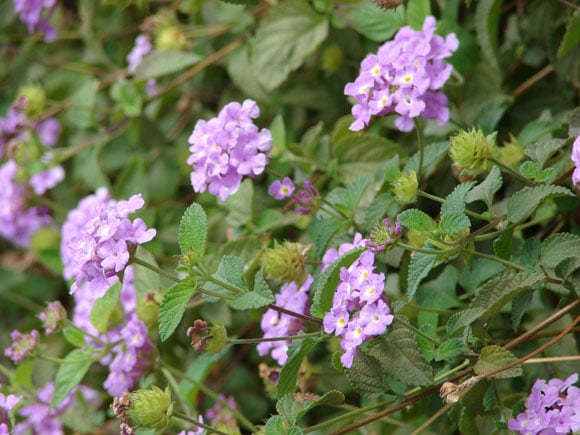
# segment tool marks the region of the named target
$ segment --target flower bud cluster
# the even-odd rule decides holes
[[[23,360],[33,352],[39,343],[39,333],[37,330],[33,330],[29,333],[22,333],[17,330],[11,332],[12,345],[4,350],[4,355],[15,362],[19,362]]]
[[[191,177],[192,188],[197,192],[203,192],[207,190],[222,201],[237,191],[244,176],[253,178],[264,171],[268,158],[267,153],[272,145],[272,136],[269,130],[265,129],[259,130],[252,119],[259,117],[260,111],[256,102],[248,99],[241,104],[234,102],[227,104],[220,112],[218,116],[207,121],[203,120],[198,121],[189,139],[191,155],[186,162],[194,168]]]
[[[349,128],[355,131],[363,129],[369,123],[372,116],[382,116],[394,111],[398,116],[394,124],[402,131],[411,131],[413,127],[413,118],[421,116],[425,119],[436,119],[439,125],[445,124],[449,118],[448,99],[440,90],[448,79],[452,71],[452,66],[443,60],[451,56],[458,46],[458,40],[453,32],[444,38],[434,34],[436,25],[435,17],[427,16],[421,31],[416,31],[407,26],[400,29],[393,40],[382,45],[376,54],[370,54],[362,61],[360,73],[354,82],[348,83],[345,88],[345,95],[354,97],[357,101],[351,110],[355,120]]]
[[[372,229],[366,244],[370,251],[374,253],[378,253],[383,251],[400,237],[401,233],[401,224],[399,221],[392,224],[388,218],[385,218],[381,223]]]

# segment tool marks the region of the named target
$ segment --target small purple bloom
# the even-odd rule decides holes
[[[27,25],[28,33],[33,34],[36,30],[44,34],[46,42],[53,42],[56,38],[56,29],[48,23],[48,21],[56,8],[57,0],[13,0],[14,11],[19,15],[20,21]]]
[[[572,161],[574,162],[575,168],[572,175],[572,183],[576,188],[580,190],[580,135],[575,140],[573,144],[571,156]]]
[[[284,181],[277,180],[273,182],[270,186],[268,190],[269,195],[273,196],[275,199],[280,200],[290,197],[295,190],[295,186],[290,178],[286,177],[282,180]]]
[[[35,349],[39,342],[39,334],[37,330],[33,330],[29,333],[22,334],[19,330],[14,330],[11,334],[12,343],[10,347],[5,349],[4,355],[15,362],[20,362],[30,355]]]
[[[45,330],[45,334],[48,335],[52,334],[66,318],[66,312],[62,304],[58,301],[54,301],[49,303],[46,309],[39,314],[38,317],[40,319]]]
[[[29,183],[32,188],[37,195],[41,195],[50,189],[54,187],[64,180],[65,174],[63,167],[59,166],[55,166],[45,171],[40,172],[31,176],[29,182]]]
[[[47,147],[53,147],[57,143],[59,135],[61,130],[61,126],[59,122],[56,118],[49,118],[44,120],[43,120],[36,123],[35,128],[36,131],[39,136],[41,143]]]
[[[142,61],[144,56],[152,52],[153,50],[153,46],[148,36],[143,34],[141,34],[136,38],[134,47],[127,57],[128,66],[128,70],[129,74],[134,74],[137,68]]]

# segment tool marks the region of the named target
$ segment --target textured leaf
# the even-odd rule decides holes
[[[528,148],[532,146],[534,141],[543,141],[539,139],[561,128],[561,125],[550,121],[537,120],[526,124],[517,137],[517,141],[525,148],[525,152],[528,156]],[[545,141],[551,141],[551,138],[545,138]]]
[[[320,258],[328,248],[329,243],[339,230],[345,226],[345,221],[341,221],[334,219],[320,219],[316,218],[310,225],[309,231],[313,236],[312,238],[315,242],[315,250],[316,256]]]
[[[274,415],[266,421],[265,427],[265,431],[266,435],[286,435],[287,430],[284,426],[284,421],[281,415]]]
[[[178,237],[179,244],[182,254],[186,255],[190,253],[195,253],[198,257],[202,257],[205,251],[207,232],[207,217],[205,212],[199,204],[193,203],[185,211],[179,224]]]
[[[413,29],[420,30],[422,29],[423,24],[425,17],[432,15],[431,9],[431,5],[429,0],[409,0],[407,4],[407,22]]]
[[[543,201],[548,198],[566,196],[570,197],[575,195],[570,190],[562,186],[546,185],[540,185],[542,186],[526,187],[515,193],[508,201],[507,206],[508,220],[515,223],[524,221],[539,205]]]
[[[61,364],[56,374],[54,385],[54,393],[49,406],[53,408],[61,403],[75,386],[79,384],[84,377],[93,362],[92,357],[93,351],[92,347],[84,349],[74,349],[63,359],[67,362]]]
[[[494,165],[485,180],[469,191],[466,197],[466,202],[471,203],[480,200],[485,202],[490,209],[493,203],[493,198],[496,193],[501,187],[503,183],[501,172],[498,167]]]
[[[119,305],[119,300],[121,289],[121,284],[117,282],[107,290],[105,294],[94,302],[90,315],[91,324],[100,332],[104,332],[108,331],[110,325],[109,323],[114,314],[116,309]]]
[[[197,291],[197,281],[194,279],[187,280],[173,285],[165,294],[160,305],[158,316],[159,324],[159,333],[161,341],[164,341],[171,336],[181,321],[187,304]]]
[[[475,374],[483,375],[497,369],[506,366],[518,359],[510,352],[497,345],[491,345],[483,348],[480,354],[479,360],[477,362],[474,367]],[[513,377],[521,376],[523,373],[521,366],[517,366],[500,372],[491,377],[495,379],[507,379]]]
[[[227,68],[228,74],[239,89],[241,90],[250,97],[259,102],[268,101],[269,97],[251,68],[249,46],[245,44],[227,56]],[[273,134],[273,142],[275,147],[279,143]]]
[[[204,288],[210,291],[231,296],[240,292],[247,292],[248,290],[244,282],[243,275],[244,262],[242,258],[234,256],[227,255],[223,256],[217,271],[213,276],[213,278],[226,284],[236,290],[235,292],[228,288],[212,282],[207,282],[204,284]],[[212,296],[204,294],[204,299],[209,302],[215,302],[220,299],[216,296]]]
[[[287,351],[288,358],[281,370],[278,382],[276,386],[276,396],[280,398],[287,394],[294,393],[296,387],[299,370],[305,357],[316,344],[320,342],[320,338],[306,337],[308,338],[293,340]]]
[[[538,169],[543,169],[547,161],[558,151],[562,148],[567,145],[568,141],[561,139],[543,138],[528,146],[524,151],[524,153],[535,161],[538,165]],[[557,130],[561,125],[556,124],[553,124]]]
[[[447,156],[448,149],[451,142],[445,141],[443,142],[438,142],[432,143],[424,147],[423,156],[423,177],[429,177],[430,174],[434,172],[435,167]],[[407,172],[411,169],[418,173],[420,157],[419,151],[414,154],[409,158],[404,168],[403,172],[409,173]]]
[[[466,197],[468,193],[475,183],[476,182],[471,181],[469,182],[461,183],[446,197],[442,205],[441,210],[441,218],[448,214],[457,213],[463,213],[465,209]]]
[[[382,371],[380,362],[375,358],[362,351],[357,353],[353,360],[353,363],[350,369],[345,370],[345,374],[354,390],[363,395],[375,395],[384,394],[388,389],[384,382],[384,375]]]
[[[297,0],[289,0],[274,6],[269,16],[262,21],[252,42],[251,59],[252,68],[260,83],[268,90],[273,90],[285,81],[290,73],[300,67],[306,58],[315,51],[320,44],[326,39],[328,32],[328,23],[326,17],[315,11],[308,3]]]
[[[408,301],[411,302],[417,289],[422,280],[427,276],[435,264],[436,260],[436,255],[418,252],[416,252],[412,255],[408,271],[407,287]]]
[[[567,26],[566,31],[563,37],[557,53],[558,59],[564,56],[577,45],[580,41],[580,13],[577,9],[572,17],[568,22]]]
[[[532,290],[527,290],[515,296],[512,302],[511,314],[512,326],[514,332],[517,332],[519,328],[522,319],[532,301]]]
[[[404,227],[418,231],[424,233],[431,233],[434,229],[436,225],[435,221],[428,215],[422,211],[417,209],[408,209],[397,215],[397,221],[401,223]]]
[[[344,395],[340,391],[333,390],[326,393],[322,396],[318,396],[310,393],[302,394],[303,393],[288,394],[279,399],[276,405],[276,408],[279,414],[283,416],[290,425],[296,425],[297,423],[308,411],[317,406],[328,404],[329,405],[339,405],[343,403],[345,399]]]
[[[449,360],[459,355],[467,350],[466,345],[460,339],[456,338],[451,338],[442,342],[440,346],[436,350],[434,359],[437,361],[442,361]]]
[[[229,303],[231,307],[237,310],[246,310],[259,308],[267,306],[275,301],[274,295],[264,278],[263,271],[259,270],[255,276],[254,291],[245,291],[236,295],[233,300]]]
[[[370,182],[370,178],[365,175],[358,178],[347,186],[344,196],[344,204],[347,208],[350,213],[353,214],[365,190]]]
[[[323,318],[325,313],[331,309],[333,297],[339,282],[340,276],[340,271],[342,267],[349,267],[361,254],[367,248],[363,247],[358,247],[346,253],[325,269],[320,275],[314,286],[314,293],[312,305],[310,310],[312,315],[317,318]]]
[[[387,335],[378,337],[369,342],[369,348],[368,353],[372,356],[377,359],[383,371],[394,377],[398,380],[407,384],[419,386],[430,384],[433,380],[432,369],[430,365],[426,362],[418,348],[413,332],[409,329],[394,322],[389,328]]]
[[[398,205],[396,199],[390,192],[385,192],[387,193],[382,193],[375,197],[369,205],[365,213],[364,220],[364,224],[366,228],[371,228],[381,221],[381,220],[385,215],[389,215],[389,209],[394,206],[396,206],[398,210]]]
[[[502,0],[481,0],[477,2],[475,18],[476,22],[476,33],[478,44],[479,44],[484,58],[493,69],[499,72],[500,68],[499,66],[497,53],[498,47],[498,30],[499,18],[502,2]]]
[[[62,331],[65,339],[71,344],[76,347],[81,347],[86,345],[85,336],[79,329],[71,327],[65,327]]]
[[[199,55],[190,52],[170,51],[154,51],[144,57],[142,61],[138,66],[135,72],[135,78],[142,80],[154,78],[180,71],[196,64],[202,59]]]
[[[404,6],[400,6],[396,9],[386,10],[378,8],[374,3],[368,2],[355,5],[347,14],[347,22],[357,31],[370,40],[381,43],[391,38],[397,30],[405,25],[405,10]]]
[[[470,227],[471,223],[467,215],[461,212],[456,212],[452,213],[447,213],[441,217],[438,227],[438,232],[442,234],[458,234],[462,231]]]
[[[76,90],[72,96],[71,108],[66,111],[67,118],[71,124],[80,128],[87,128],[93,124],[93,110],[96,102],[96,98],[100,83],[99,81],[93,78],[88,78],[80,84],[76,86]]]
[[[509,260],[511,256],[512,241],[513,237],[514,229],[511,229],[501,234],[498,238],[494,240],[493,245],[494,252],[497,257]]]
[[[580,236],[568,233],[558,233],[546,238],[542,244],[540,262],[545,268],[553,269],[557,267],[560,263],[569,258],[577,258],[580,254]]]

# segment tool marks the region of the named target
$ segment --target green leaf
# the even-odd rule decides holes
[[[561,139],[543,138],[528,146],[524,151],[524,153],[536,162],[539,170],[543,169],[546,163],[555,153],[568,144],[568,141]],[[557,129],[561,127],[556,124]]]
[[[371,2],[366,2],[358,4],[349,11],[346,17],[347,23],[357,31],[370,40],[381,43],[391,38],[397,30],[405,25],[405,9],[402,5],[395,9],[388,10],[380,9]]]
[[[173,333],[181,321],[187,304],[197,291],[197,281],[193,277],[182,282],[176,284],[169,288],[163,297],[159,310],[158,319],[159,317],[159,334],[162,342],[167,340]]]
[[[531,303],[533,290],[526,290],[515,297],[512,301],[511,315],[512,325],[514,332],[518,331],[521,321],[528,308]]]
[[[425,17],[432,15],[431,9],[431,5],[429,0],[409,0],[407,4],[407,22],[413,29],[418,30],[422,29]]]
[[[424,359],[419,349],[413,333],[410,329],[395,322],[389,326],[387,334],[376,338],[370,341],[367,353],[377,359],[384,372],[407,384],[418,386],[427,385],[433,382],[432,368]]]
[[[548,198],[566,196],[571,197],[575,195],[570,190],[562,186],[546,185],[525,187],[516,193],[508,200],[507,207],[508,221],[516,223],[524,221],[540,204],[543,201]]]
[[[340,392],[336,390],[331,390],[320,397],[310,393],[304,394],[300,393],[288,394],[280,398],[276,405],[276,409],[280,415],[282,415],[289,424],[293,426],[310,410],[317,406],[324,405],[341,405],[345,399],[344,395]]]
[[[467,350],[467,348],[463,341],[457,338],[449,338],[441,343],[441,344],[436,350],[434,359],[437,361],[445,361],[450,360],[455,357],[459,355]]]
[[[238,5],[251,6],[255,5],[259,3],[259,0],[220,0],[223,1],[226,3],[236,4]]]
[[[464,327],[478,320],[484,321],[498,314],[503,306],[523,291],[544,279],[543,274],[527,272],[518,272],[511,270],[507,270],[500,274],[493,277],[480,287],[475,293],[474,298],[466,309],[451,316],[447,324],[447,329],[450,335]]]
[[[229,303],[231,307],[237,310],[246,310],[259,308],[267,306],[275,301],[274,295],[264,278],[263,271],[259,270],[255,276],[254,291],[245,291],[236,295]]]
[[[435,221],[428,215],[422,211],[417,209],[408,209],[397,215],[397,221],[401,223],[404,227],[415,230],[420,232],[429,234],[435,229],[436,225]]]
[[[179,244],[182,254],[186,255],[192,253],[196,255],[200,258],[204,255],[206,246],[207,232],[207,216],[204,210],[199,204],[193,203],[185,211],[179,225],[178,236]]]
[[[143,102],[143,98],[133,83],[124,78],[120,78],[115,81],[110,91],[110,95],[117,104],[125,116],[130,117],[138,117],[141,113]]]
[[[458,234],[462,231],[466,229],[471,227],[471,223],[467,215],[461,212],[454,212],[452,213],[447,213],[442,216],[438,226],[437,232],[441,234]]]
[[[580,13],[578,9],[576,9],[575,13],[569,21],[568,20],[566,31],[563,37],[558,50],[557,55],[558,58],[562,58],[580,42]]]
[[[116,320],[113,316],[117,307],[119,306],[119,300],[121,288],[121,284],[117,282],[107,290],[105,294],[94,302],[90,315],[91,324],[100,332],[105,332],[109,330],[110,323],[111,319]]]
[[[498,369],[516,361],[517,359],[511,352],[496,345],[492,345],[482,348],[479,359],[474,367],[474,372],[478,375],[483,375],[492,371]],[[523,373],[521,366],[515,366],[515,367],[505,370],[491,376],[493,379],[507,379],[513,377],[521,376]]]
[[[527,155],[529,146],[533,146],[533,142],[536,141],[542,142],[542,136],[545,136],[561,128],[561,125],[558,124],[551,121],[536,120],[526,124],[517,137],[517,141],[526,149],[524,151]],[[547,136],[543,141],[552,141]]]
[[[86,345],[85,336],[79,329],[71,327],[65,327],[62,331],[65,339],[71,344],[76,347],[81,347]]]
[[[142,61],[137,68],[135,72],[135,79],[142,80],[154,78],[180,71],[196,64],[203,58],[198,55],[190,52],[168,51],[154,51],[144,57]]]
[[[384,383],[384,375],[382,371],[381,364],[376,358],[362,351],[356,354],[353,360],[353,363],[350,369],[345,370],[345,374],[354,390],[363,395],[378,395],[383,394],[388,390],[388,386]]]
[[[312,305],[310,310],[312,315],[317,318],[322,319],[325,313],[331,309],[333,297],[339,282],[340,276],[340,271],[342,267],[348,267],[367,249],[364,247],[359,247],[349,251],[343,255],[323,271],[314,285],[314,293]]]
[[[461,214],[465,211],[466,197],[468,193],[475,183],[476,182],[471,181],[469,182],[461,183],[446,197],[442,205],[441,210],[441,221],[445,215],[450,214],[461,213]]]
[[[137,293],[137,299],[144,297],[149,293],[153,292],[154,293],[158,291],[160,287],[160,277],[158,273],[138,264],[134,264],[133,267],[134,272],[133,280]],[[154,266],[159,267],[153,255],[142,246],[138,246],[135,255],[135,257],[140,259]]]
[[[438,142],[432,143],[424,147],[423,154],[423,177],[426,179],[435,171],[436,167],[447,155],[450,142],[446,141]],[[418,151],[408,159],[402,172],[408,173],[411,168],[416,172],[419,172],[420,153]]]
[[[364,221],[365,228],[371,228],[380,222],[384,215],[389,215],[389,209],[394,206],[398,208],[397,199],[389,192],[385,192],[375,197],[366,210],[365,214]]]
[[[346,206],[348,211],[352,212],[353,216],[356,208],[358,204],[361,199],[364,192],[370,182],[370,176],[365,175],[358,178],[351,183],[349,183],[346,189],[344,196],[344,200],[343,204]]]
[[[276,396],[280,398],[287,394],[294,393],[296,387],[299,370],[305,357],[310,351],[321,339],[312,337],[308,337],[303,339],[296,339],[292,341],[287,351],[288,358],[281,370],[278,382],[276,386]]]
[[[84,377],[89,368],[93,362],[93,347],[83,349],[74,349],[64,358],[65,362],[61,364],[56,374],[54,385],[54,393],[49,406],[53,408],[60,404],[74,387],[79,384]]]
[[[227,56],[227,70],[229,75],[237,87],[247,95],[259,102],[265,101],[269,101],[269,97],[251,68],[250,57],[249,44],[245,44]],[[274,149],[275,151],[279,143],[273,136]]]
[[[541,251],[540,264],[544,267],[550,269],[554,269],[565,260],[569,258],[578,258],[580,251],[580,236],[568,233],[559,233],[547,237],[542,244]]]
[[[469,191],[466,197],[466,202],[471,203],[479,200],[485,202],[490,210],[492,206],[494,196],[501,187],[503,182],[500,169],[494,165],[485,180]]]
[[[412,253],[412,255],[408,270],[407,287],[408,301],[411,302],[417,289],[422,280],[427,276],[435,264],[436,260],[436,255],[418,252]]]
[[[477,40],[482,52],[483,57],[487,62],[495,71],[499,72],[500,70],[497,53],[498,49],[498,29],[502,0],[479,0],[477,4],[475,16],[476,30]]]
[[[251,43],[251,59],[252,69],[260,82],[266,90],[270,91],[276,88],[285,81],[291,72],[299,68],[307,57],[314,52],[326,38],[328,33],[328,22],[325,16],[315,11],[308,3],[297,0],[288,0],[273,7],[269,16],[261,22]]]
[[[81,84],[77,86],[75,91],[71,98],[71,106],[66,112],[66,116],[71,125],[73,125],[79,128],[87,128],[93,124],[93,111],[96,101],[97,93],[99,88],[100,82],[92,77],[87,77]]]
[[[266,422],[265,427],[265,431],[266,435],[286,435],[287,431],[284,425],[284,421],[281,415],[272,415]]]
[[[513,237],[514,230],[513,228],[501,234],[498,238],[494,240],[493,245],[494,252],[497,257],[509,260],[511,256],[512,241]]]
[[[203,287],[210,291],[220,293],[224,295],[234,295],[238,293],[248,292],[243,277],[244,262],[242,258],[234,256],[225,255],[222,258],[217,271],[213,276],[216,280],[220,281],[236,290],[235,292],[219,284],[207,281]],[[212,296],[204,294],[204,299],[209,302],[215,302],[220,299],[216,296]]]
[[[339,221],[335,219],[323,219],[315,218],[312,222],[308,230],[312,237],[315,243],[315,252],[317,257],[321,258],[327,249],[330,242],[339,230],[345,226],[345,221]]]

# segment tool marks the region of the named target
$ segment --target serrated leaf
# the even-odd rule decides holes
[[[557,54],[558,58],[562,58],[580,42],[580,13],[577,8],[575,12],[567,24],[566,31],[563,37],[558,50]]]
[[[423,152],[423,177],[428,178],[432,174],[436,167],[447,155],[448,149],[451,142],[445,141],[443,142],[436,142],[425,146]],[[408,159],[402,172],[408,173],[411,168],[416,172],[419,172],[420,153],[418,151]]]
[[[155,51],[146,55],[138,66],[134,74],[136,79],[141,80],[150,79],[177,72],[201,62],[202,57],[191,52],[169,51]]]
[[[524,153],[535,161],[539,170],[543,169],[547,161],[558,151],[562,148],[567,145],[568,141],[561,139],[543,138],[529,145],[524,151]],[[556,129],[560,128],[560,125],[554,124]]]
[[[276,387],[276,396],[280,398],[287,394],[294,393],[297,383],[298,373],[303,361],[306,356],[315,345],[320,342],[320,338],[309,337],[302,339],[294,339],[287,350],[287,360],[280,372],[280,375]]]
[[[246,310],[259,308],[267,306],[274,302],[275,300],[274,296],[270,288],[264,278],[263,271],[259,270],[255,276],[254,291],[245,291],[237,294],[229,303],[231,307],[237,310]]]
[[[248,290],[244,282],[243,276],[244,262],[242,258],[234,256],[226,255],[222,257],[222,258],[217,271],[213,276],[216,280],[224,283],[228,287],[212,282],[207,282],[204,284],[204,288],[210,291],[222,294],[225,296],[232,296],[241,292],[247,292]],[[216,302],[220,297],[204,294],[204,299],[209,302]],[[231,287],[238,291],[233,291],[229,287]]]
[[[387,10],[381,9],[371,2],[359,3],[349,11],[346,17],[348,24],[364,36],[369,39],[376,42],[383,42],[391,38],[397,30],[405,25],[405,7],[402,5],[395,9]]]
[[[435,264],[436,260],[436,255],[418,252],[414,252],[411,258],[408,271],[407,286],[408,301],[411,302],[417,289],[422,280],[427,276]]]
[[[476,32],[477,40],[482,52],[483,57],[487,62],[495,71],[499,72],[500,70],[497,53],[498,49],[498,31],[499,19],[502,2],[501,0],[479,0],[477,4],[475,16]]]
[[[74,349],[64,358],[65,362],[61,364],[56,374],[54,385],[54,392],[50,404],[53,409],[64,400],[73,388],[80,383],[93,362],[92,356],[93,352],[92,347],[84,349]]]
[[[477,375],[483,375],[512,363],[518,359],[510,352],[497,345],[491,345],[483,348],[480,354],[479,359],[475,365],[474,370]],[[491,377],[495,379],[507,379],[513,377],[521,376],[523,373],[521,366],[517,366],[500,372]]]
[[[516,223],[524,221],[540,204],[543,201],[549,198],[565,196],[571,197],[575,195],[568,189],[561,186],[545,185],[539,186],[528,186],[515,193],[508,201],[507,206],[508,221]]]
[[[314,286],[314,293],[313,300],[310,312],[315,317],[320,319],[323,318],[325,313],[331,309],[333,297],[339,282],[341,267],[349,267],[361,254],[367,248],[363,247],[358,247],[344,254],[322,272]]]
[[[431,5],[429,0],[409,0],[407,4],[407,22],[413,29],[421,31],[425,17],[432,15],[431,9]]]
[[[542,248],[542,243],[536,238],[532,237],[525,240],[521,248],[520,260],[520,264],[529,268],[533,268],[539,260],[541,254]]]
[[[514,230],[513,228],[501,234],[498,238],[494,240],[493,245],[494,252],[497,257],[509,260],[511,256],[512,241],[513,237]]]
[[[251,43],[251,60],[252,68],[256,76],[265,89],[270,91],[276,88],[285,81],[290,73],[299,68],[307,57],[315,51],[326,38],[328,33],[328,22],[325,16],[317,12],[306,2],[295,0],[290,0],[279,4],[273,7],[269,16],[261,22]]]
[[[117,282],[107,290],[105,294],[94,302],[90,315],[91,324],[100,332],[107,332],[109,328],[109,322],[119,304],[119,300],[121,289],[121,284]]]
[[[386,215],[388,215],[388,211],[390,207],[397,204],[396,198],[389,192],[387,193],[382,193],[373,199],[366,210],[364,218],[364,224],[366,228],[371,228],[381,221],[381,218]]]
[[[265,431],[266,435],[286,435],[287,430],[284,426],[284,421],[281,415],[274,415],[267,420],[265,426]]]
[[[466,345],[460,339],[456,338],[449,338],[441,343],[441,344],[436,350],[434,359],[437,361],[444,361],[449,360],[459,355],[467,350]]]
[[[420,352],[416,341],[413,332],[409,329],[394,322],[389,328],[387,334],[376,338],[369,342],[369,346],[368,353],[378,360],[384,373],[388,374],[400,381],[410,385],[420,386],[429,384],[433,382],[432,368],[425,360]]]
[[[503,183],[501,172],[498,167],[494,165],[485,180],[470,190],[466,197],[466,202],[471,203],[480,200],[485,202],[490,209],[493,203],[493,198],[496,193],[501,187]]]
[[[365,190],[370,182],[370,178],[366,175],[365,175],[358,178],[351,183],[349,183],[346,189],[344,196],[344,201],[343,203],[347,208],[353,214]]]
[[[375,395],[384,394],[388,389],[384,382],[384,376],[381,367],[381,365],[377,359],[366,353],[361,351],[355,355],[351,368],[345,370],[345,375],[355,391],[363,395]]]
[[[435,355],[435,345],[434,341],[428,339],[423,336],[418,334],[416,338],[418,346],[424,357],[428,362],[433,360]],[[434,324],[430,323],[426,323],[420,326],[420,331],[424,334],[430,337],[434,340],[437,340],[437,335]]]
[[[466,229],[471,227],[471,223],[467,215],[461,212],[455,212],[453,213],[447,213],[441,217],[437,230],[438,233],[443,234],[458,234],[462,231]]]
[[[418,231],[424,233],[430,233],[435,229],[436,225],[435,221],[428,215],[422,211],[417,209],[408,209],[397,215],[397,221],[401,223],[404,227]]]
[[[461,183],[446,197],[442,205],[441,210],[441,218],[448,214],[463,213],[465,209],[466,197],[468,193],[475,183],[476,182],[471,181],[469,182]]]
[[[192,203],[185,211],[180,222],[178,232],[178,238],[179,244],[182,254],[186,255],[190,253],[194,253],[201,258],[205,251],[207,232],[207,216],[200,204]]]
[[[552,269],[556,268],[560,263],[569,258],[577,258],[580,254],[580,236],[568,233],[558,233],[546,238],[542,244],[540,262],[541,265],[547,268]]]
[[[320,397],[310,393],[302,394],[303,393],[288,394],[279,399],[276,405],[276,409],[280,415],[282,415],[290,425],[296,425],[297,423],[308,411],[317,406],[328,404],[329,405],[339,405],[343,403],[345,399],[343,394],[336,390],[332,390]]]
[[[524,152],[528,155],[528,149],[534,141],[538,141],[542,137],[561,128],[561,125],[555,123],[550,121],[538,120],[526,124],[517,137],[517,141],[525,148]],[[551,139],[546,138],[547,142]]]
[[[335,219],[322,219],[316,218],[311,224],[308,231],[314,237],[310,237],[315,241],[315,250],[316,256],[320,258],[328,248],[328,245],[336,233],[345,225],[345,221],[339,221]]]
[[[464,327],[478,320],[484,321],[496,315],[504,305],[524,290],[543,280],[544,276],[541,274],[529,272],[519,272],[511,270],[507,270],[500,274],[493,277],[476,290],[474,298],[467,308],[451,316],[447,324],[447,329],[450,335]]]
[[[181,321],[187,304],[197,290],[197,281],[192,278],[176,284],[169,288],[163,297],[159,310],[158,316],[159,324],[159,335],[162,342],[167,340],[173,333]]]
[[[515,333],[518,331],[521,321],[529,306],[532,300],[532,294],[533,290],[528,290],[521,293],[515,297],[512,301],[511,313],[512,327]]]

